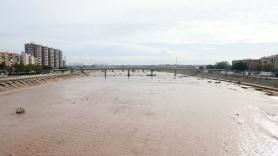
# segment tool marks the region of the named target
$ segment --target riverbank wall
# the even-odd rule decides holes
[[[264,89],[275,91],[278,91],[278,78],[274,77],[270,77],[254,76],[236,73],[226,72],[222,70],[223,71],[209,70],[199,70],[195,69],[197,70],[177,70],[176,73],[179,74],[191,76],[199,77],[217,80],[221,81],[225,81],[234,83],[246,85]],[[173,73],[176,71],[168,71],[167,72]]]
[[[54,74],[36,75],[21,76],[11,77],[1,78],[0,81],[0,92],[9,91],[9,90],[22,88],[40,85],[45,84],[50,82],[54,82],[60,80],[72,78],[80,75],[80,74],[62,73],[58,74]]]

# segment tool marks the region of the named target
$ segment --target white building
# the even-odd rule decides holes
[[[29,63],[29,57],[30,55],[26,53],[22,52],[20,57],[21,61],[20,60],[21,64],[26,65],[30,64]]]
[[[21,61],[21,64],[26,65],[32,64],[34,64],[32,65],[37,64],[36,58],[33,56],[27,53],[22,52],[21,55],[20,59],[21,59],[20,63]]]
[[[30,55],[29,58],[29,64],[36,65],[34,64],[38,64],[37,58],[33,57],[35,56]]]

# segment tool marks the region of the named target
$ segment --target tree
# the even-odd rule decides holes
[[[50,73],[50,72],[52,69],[52,67],[46,66],[42,66],[42,73]]]
[[[5,63],[1,63],[0,66],[0,70],[6,70],[6,68],[7,68]]]
[[[276,71],[275,67],[271,64],[264,64],[266,65],[262,65],[262,71],[271,72],[272,72]]]
[[[248,67],[249,70],[254,71],[262,71],[262,65],[261,64],[258,64]]]
[[[248,66],[247,63],[240,61],[238,62],[233,63],[232,68],[233,70],[237,70],[242,71],[248,70]]]
[[[27,72],[24,70],[26,70],[24,65],[20,64],[16,64],[15,63],[14,68],[15,73],[19,74]]]
[[[38,73],[36,74],[42,73],[42,69],[43,70],[42,66],[38,65],[32,65],[32,68],[33,72]]]
[[[229,62],[225,61],[220,61],[222,62],[218,62],[214,65],[215,69],[230,69],[231,68],[231,64],[230,66]]]
[[[207,64],[206,69],[215,69],[214,65],[208,65]]]

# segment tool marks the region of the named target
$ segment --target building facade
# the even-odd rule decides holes
[[[22,52],[21,55],[21,59],[20,60],[22,61],[20,61],[22,65],[29,65],[29,56],[31,56],[31,55],[24,52]]]
[[[0,64],[5,64],[5,66],[10,67],[11,67],[16,64],[19,64],[20,62],[20,58],[19,54],[11,52],[0,52]]]
[[[40,45],[33,43],[29,43],[25,44],[25,52],[30,55],[34,56],[37,60],[37,65],[42,65],[42,53],[43,47]]]
[[[29,64],[33,65],[36,65],[37,63],[37,59],[33,56],[29,54],[22,52],[20,56],[20,63],[23,65],[31,65]]]
[[[54,68],[59,68],[60,63],[59,62],[60,60],[59,59],[60,51],[57,49],[55,49],[54,52]]]
[[[48,57],[48,58],[49,64],[48,62],[49,66],[49,67],[54,68],[55,66],[55,53],[54,49],[50,48],[47,49],[49,49],[48,54],[49,52]]]
[[[28,43],[26,44],[25,45],[25,53],[30,54],[28,55],[34,56],[37,65],[47,66],[53,68],[59,68],[63,67],[63,54],[61,50],[53,48],[50,48],[46,46],[39,45],[39,44],[32,43]]]
[[[62,68],[64,67],[63,54],[63,53],[60,49],[59,54],[59,67]]]
[[[273,65],[275,69],[278,69],[278,55],[271,55],[273,56],[263,57],[261,59],[260,58],[262,65],[266,65],[269,64]]]
[[[257,59],[245,59],[241,60],[233,60],[232,63],[233,64],[240,62],[246,63],[249,69],[256,68],[256,67],[261,65],[261,60]]]
[[[49,48],[47,47],[43,47],[42,50],[42,65],[45,66],[49,66]]]

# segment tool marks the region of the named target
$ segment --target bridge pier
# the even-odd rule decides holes
[[[130,69],[128,69],[128,77],[130,77]]]
[[[178,75],[177,74],[177,70],[174,70],[174,76]]]
[[[84,73],[84,70],[81,66],[80,71],[81,69],[81,73]]]
[[[151,69],[151,76],[154,76],[153,71],[155,70]]]
[[[105,76],[106,78],[107,75],[107,70],[106,69],[104,70]]]

